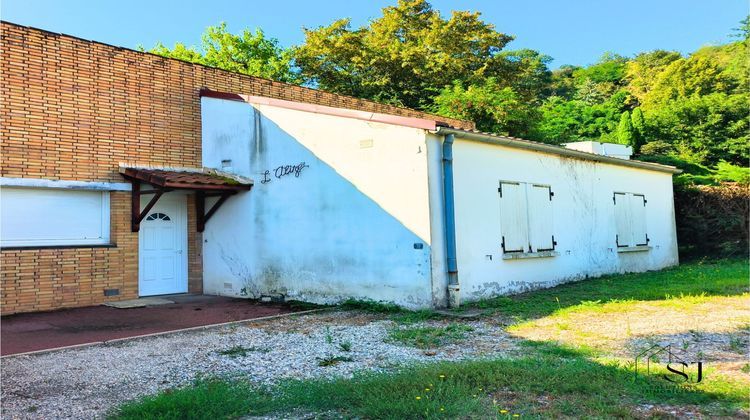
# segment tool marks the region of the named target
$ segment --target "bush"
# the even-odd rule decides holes
[[[677,233],[681,257],[688,259],[707,256],[712,257],[748,256],[748,238],[750,231],[748,220],[750,193],[747,186],[736,184],[725,184],[718,186],[679,186],[675,188],[675,202]]]

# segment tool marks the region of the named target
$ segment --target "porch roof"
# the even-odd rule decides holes
[[[249,191],[253,185],[252,180],[206,168],[182,168],[178,169],[158,168],[142,168],[121,166],[119,170],[120,174],[132,183],[131,196],[131,229],[134,233],[139,231],[141,222],[163,194],[175,190],[195,190],[196,220],[197,232],[203,232],[206,223],[224,202],[231,196],[241,191]],[[142,208],[140,199],[142,195],[152,195],[150,201]],[[206,213],[206,199],[212,197],[218,198]],[[155,189],[147,190],[141,190],[141,181],[149,184]]]
[[[142,181],[163,189],[187,189],[201,191],[233,191],[235,192],[249,190],[253,185],[252,180],[228,176],[217,172],[198,168],[193,169],[175,170],[128,167],[127,167],[121,167],[120,172],[122,176],[132,181]]]

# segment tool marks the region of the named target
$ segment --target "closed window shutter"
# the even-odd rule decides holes
[[[636,194],[632,194],[629,198],[630,205],[632,241],[634,246],[641,246],[648,245],[646,226],[645,197],[642,195]]]
[[[504,182],[500,184],[500,210],[501,230],[503,247],[504,252],[521,252],[525,251],[528,244],[526,193],[524,184]]]
[[[105,244],[109,243],[110,230],[109,221],[109,192],[79,190],[3,187],[0,193],[2,208],[0,215],[0,244],[5,247],[18,246],[44,246]]]
[[[540,251],[548,251],[554,249],[553,231],[553,224],[552,197],[550,187],[546,186],[529,184],[527,187],[529,220],[529,236],[531,249],[535,252]]]
[[[615,220],[616,224],[616,241],[618,247],[624,247],[633,246],[633,237],[631,227],[630,204],[630,197],[624,193],[615,193],[614,196]]]

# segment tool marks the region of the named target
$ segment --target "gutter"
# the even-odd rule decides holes
[[[455,137],[454,134],[446,134],[442,146],[443,195],[444,222],[446,241],[446,257],[448,276],[448,306],[451,308],[456,308],[460,306],[460,289],[458,279],[458,274],[456,250],[456,240],[455,217],[453,176],[453,156],[452,149]]]
[[[672,166],[634,160],[628,160],[569,149],[559,146],[515,138],[452,128],[440,126],[432,133],[446,137],[450,135],[464,139],[497,145],[540,152],[574,158],[642,169],[673,174],[678,174],[683,171]]]

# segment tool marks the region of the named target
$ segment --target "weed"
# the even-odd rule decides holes
[[[266,348],[254,347],[246,347],[239,345],[227,349],[216,352],[219,354],[233,358],[241,357],[245,357],[250,352],[259,352],[266,353],[270,351],[270,350]]]
[[[330,331],[330,327],[326,326],[326,334],[325,339],[328,345],[333,344],[333,337]]]
[[[436,326],[408,327],[404,328],[394,328],[389,333],[390,340],[411,346],[424,349],[438,347],[465,339],[466,333],[473,331],[472,327],[461,324],[452,323],[444,327]]]
[[[333,366],[339,363],[344,362],[349,362],[353,361],[353,358],[346,356],[334,356],[330,355],[323,358],[318,358],[318,366],[324,367]]]
[[[744,352],[744,344],[741,336],[733,335],[730,336],[729,345],[730,348],[733,352],[743,354]]]
[[[689,340],[682,340],[682,349],[683,351],[687,351],[690,345],[690,344]]]
[[[348,299],[339,305],[340,308],[350,310],[359,310],[367,312],[383,314],[395,314],[405,311],[401,307],[394,303],[388,302],[368,300]]]
[[[340,350],[346,352],[350,352],[352,348],[352,343],[348,341],[344,341],[346,342],[340,342],[339,345],[338,344]]]
[[[750,374],[750,363],[746,363],[746,364],[742,366],[740,370],[744,373]]]

